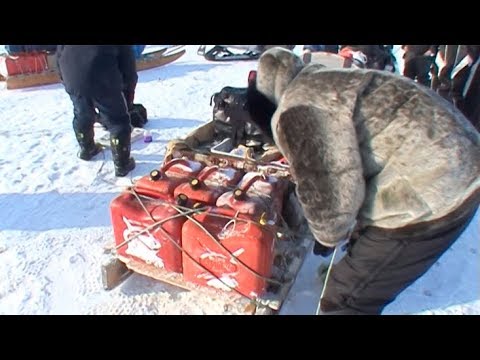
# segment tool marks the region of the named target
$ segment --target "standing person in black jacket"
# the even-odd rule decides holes
[[[404,58],[405,62],[403,75],[416,81],[430,88],[431,84],[430,73],[434,64],[438,49],[438,45],[402,45],[402,49],[405,50]]]
[[[439,85],[437,92],[443,97],[454,104],[470,121],[480,132],[480,45],[439,45],[440,70],[439,73]]]
[[[57,60],[59,72],[66,91],[70,96],[74,109],[73,128],[80,147],[79,158],[87,161],[91,159],[102,150],[101,146],[94,142],[94,124],[96,120],[95,108],[97,108],[102,122],[110,132],[110,140],[115,171],[115,175],[121,177],[126,175],[135,168],[135,160],[130,156],[131,144],[131,127],[129,110],[133,105],[135,88],[138,78],[136,70],[135,56],[131,45],[58,45],[57,52]]]
[[[440,62],[440,67],[438,75],[438,86],[435,90],[442,96],[448,100],[452,100],[450,90],[451,92],[452,81],[451,77],[453,69],[457,66],[466,55],[466,49],[465,45],[439,45],[439,49],[438,53]]]
[[[480,131],[480,45],[458,45],[455,67],[452,68],[448,74],[450,78],[450,87],[448,97],[454,104],[470,121],[476,129]],[[449,48],[451,45],[447,45]]]

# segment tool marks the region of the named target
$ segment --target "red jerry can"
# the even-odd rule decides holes
[[[182,226],[186,219],[184,216],[175,217],[178,213],[169,202],[163,199],[154,199],[140,195],[138,200],[132,193],[124,192],[112,201],[110,208],[116,246],[119,254],[126,257],[132,257],[165,270],[178,273],[182,273],[182,253],[180,249],[182,244],[181,238]],[[185,197],[181,197],[173,203],[184,206],[188,199]],[[166,221],[162,224],[154,227],[152,225],[162,220]]]
[[[182,230],[183,248],[189,256],[183,255],[183,272],[185,280],[199,285],[214,287],[226,291],[236,291],[251,299],[259,297],[265,292],[268,285],[267,279],[271,276],[274,254],[274,230],[269,226],[264,226],[251,220],[251,216],[240,214],[236,215],[236,211],[229,209],[211,208],[206,212],[193,216],[208,232],[206,232],[192,220],[187,220],[184,224]]]
[[[174,192],[174,197],[184,193],[191,201],[209,205],[215,205],[217,198],[230,188],[234,188],[243,176],[243,171],[232,168],[231,167],[221,168],[217,166],[207,166],[199,173],[198,177],[194,178],[187,183],[183,183],[176,188]]]
[[[253,216],[261,216],[264,211],[267,216],[268,220],[277,223],[283,207],[283,200],[288,183],[285,179],[281,179],[271,176],[265,176],[258,173],[249,172],[245,175],[236,189],[225,193],[219,197],[216,203],[217,207],[226,207],[237,211],[243,214],[247,214]]]
[[[139,179],[134,185],[134,189],[137,193],[155,198],[160,196],[164,198],[170,198],[174,196],[174,191],[177,186],[184,182],[188,182],[198,174],[204,165],[199,162],[186,159],[174,159],[166,164],[159,170],[153,170],[150,174]]]

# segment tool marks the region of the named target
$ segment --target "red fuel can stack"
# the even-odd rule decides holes
[[[288,185],[286,180],[277,178],[272,176],[264,176],[258,173],[247,173],[243,178],[237,189],[225,193],[217,199],[217,207],[225,207],[233,209],[243,214],[247,214],[256,217],[263,215],[263,219],[277,223],[283,207],[283,198]]]
[[[180,249],[181,245],[182,226],[185,221],[185,216],[173,217],[179,213],[171,205],[171,200],[156,199],[140,196],[138,200],[132,193],[125,192],[112,201],[110,208],[116,246],[119,255],[136,258],[160,268],[173,272],[182,273],[182,253]],[[148,230],[152,224],[165,219],[164,223]],[[177,199],[178,205],[183,205],[187,198]]]
[[[243,171],[228,167],[226,168],[221,168],[217,166],[207,166],[199,173],[198,177],[194,178],[187,183],[183,183],[176,188],[173,195],[176,197],[181,194],[186,195],[192,202],[201,203],[205,205],[210,205],[214,206],[218,198],[226,191],[230,188],[235,187],[243,176]]]
[[[154,170],[147,176],[140,179],[135,183],[134,188],[137,193],[147,196],[153,197],[172,198],[176,187],[185,182],[187,182],[194,178],[200,172],[204,165],[199,162],[186,159],[174,159],[166,164],[161,170]]]
[[[271,229],[251,221],[253,217],[240,214],[231,209],[210,208],[207,212],[195,215],[194,219],[204,227],[208,234],[192,220],[187,220],[182,229],[183,249],[195,260],[183,255],[183,274],[186,281],[205,286],[209,286],[228,291],[233,289],[250,298],[256,298],[264,293],[268,284],[266,279],[270,277],[274,253],[274,235]],[[230,220],[238,214],[235,220]]]

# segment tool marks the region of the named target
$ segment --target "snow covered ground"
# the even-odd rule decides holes
[[[135,102],[144,103],[148,110],[150,121],[147,125],[155,139],[151,144],[134,143],[132,153],[138,164],[130,177],[120,179],[114,178],[110,152],[106,151],[91,163],[76,159],[77,145],[71,128],[72,106],[61,84],[20,90],[0,89],[0,211],[0,314],[225,314],[222,301],[168,286],[136,274],[113,291],[107,292],[102,289],[100,267],[106,256],[105,251],[112,243],[112,230],[109,215],[109,203],[133,178],[141,176],[158,166],[163,159],[165,144],[172,138],[181,137],[211,118],[210,96],[225,86],[245,86],[248,72],[256,67],[256,62],[218,63],[208,62],[196,54],[197,45],[187,47],[187,54],[175,63],[159,68],[140,72]],[[479,212],[460,240],[421,278],[404,292],[385,310],[385,314],[480,314]],[[281,314],[314,314],[321,289],[315,270],[322,260],[309,254]]]

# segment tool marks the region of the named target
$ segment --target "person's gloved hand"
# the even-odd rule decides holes
[[[361,226],[355,221],[350,227],[347,232],[347,234],[342,238],[345,239],[337,244],[337,245],[341,251],[345,251],[349,250],[360,236],[359,231]],[[313,251],[314,255],[319,255],[323,257],[327,257],[332,254],[335,250],[336,246],[332,247],[323,246],[320,242],[316,241],[315,242]]]
[[[325,257],[327,257],[334,252],[335,248],[336,247],[328,247],[323,245],[317,241],[315,241],[314,247],[313,251],[314,255]]]
[[[128,109],[130,112],[133,108],[134,100],[135,96],[135,92],[136,84],[127,84],[123,91],[125,99],[126,99]]]

